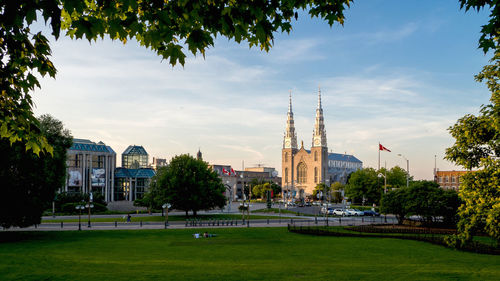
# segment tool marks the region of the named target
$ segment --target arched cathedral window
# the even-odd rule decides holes
[[[314,169],[314,183],[317,183],[318,181],[318,169],[316,166]]]
[[[318,161],[318,155],[316,150],[314,153],[314,161]]]
[[[297,166],[297,176],[298,182],[299,184],[306,183],[307,181],[307,169],[306,165],[302,162]]]
[[[288,162],[288,152],[285,152],[285,162]]]
[[[285,183],[288,183],[288,168],[285,168]]]

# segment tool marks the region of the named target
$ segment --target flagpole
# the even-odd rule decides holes
[[[380,169],[380,143],[379,141],[378,150],[378,172]]]

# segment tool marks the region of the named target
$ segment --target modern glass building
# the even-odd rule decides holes
[[[145,192],[150,186],[151,178],[155,175],[155,171],[150,168],[133,169],[121,168],[116,168],[115,173],[115,182],[113,196],[113,201],[118,201],[122,200],[131,201],[142,198]]]
[[[113,201],[122,201],[120,200],[133,201],[142,198],[145,192],[149,187],[152,178],[155,174],[154,169],[148,167],[148,154],[142,146],[130,145],[122,154],[122,167],[115,170],[115,180],[112,198]]]
[[[122,167],[125,168],[130,169],[134,169],[147,168],[148,166],[148,154],[145,149],[141,146],[131,145],[122,153]]]
[[[116,165],[116,154],[111,147],[107,146],[102,142],[96,143],[86,139],[73,139],[73,145],[67,150],[67,179],[63,191],[70,193],[80,193],[99,192],[104,196],[106,201],[112,200],[111,195],[112,188],[114,184],[114,173]]]

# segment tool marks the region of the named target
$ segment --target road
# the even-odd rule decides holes
[[[164,222],[141,222],[139,217],[135,217],[133,221],[129,223],[123,222],[93,222],[89,228],[86,221],[82,221],[81,230],[85,231],[92,230],[114,230],[137,229],[184,229],[237,227],[241,228],[246,227],[285,227],[290,224],[313,226],[313,225],[346,226],[374,224],[380,224],[385,223],[392,224],[397,222],[393,216],[381,217],[330,217],[326,218],[321,216],[279,216],[277,213],[275,219],[256,219],[248,221],[236,220],[211,220],[199,221],[195,223],[191,221],[176,221],[170,222],[166,227]],[[77,222],[66,223],[43,223],[40,225],[23,228],[14,228],[4,229],[1,231],[71,231],[78,230],[79,226]]]

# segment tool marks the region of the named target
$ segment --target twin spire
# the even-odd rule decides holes
[[[327,147],[326,132],[324,126],[324,120],[322,107],[321,100],[321,90],[319,87],[318,94],[318,103],[316,111],[315,126],[314,126],[312,142],[312,147]],[[297,139],[295,131],[294,124],[292,108],[292,103],[291,92],[290,90],[289,103],[287,117],[287,122],[285,134],[283,142],[283,148],[288,148],[297,149]]]

